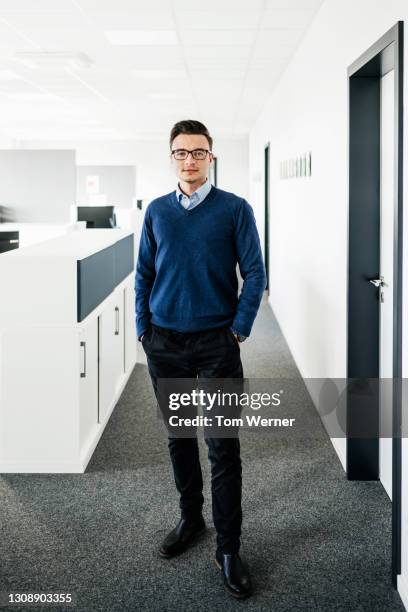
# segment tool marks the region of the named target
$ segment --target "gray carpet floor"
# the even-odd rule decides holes
[[[243,466],[243,525],[242,554],[251,568],[255,590],[253,597],[243,602],[233,600],[224,590],[221,577],[212,562],[215,545],[215,534],[211,516],[210,476],[205,444],[200,442],[206,501],[204,513],[209,529],[203,539],[181,556],[172,560],[163,560],[156,554],[160,542],[178,520],[179,512],[165,436],[156,416],[152,390],[145,365],[137,364],[84,475],[3,475],[0,479],[0,591],[69,591],[77,594],[77,602],[73,609],[81,612],[186,611],[235,610],[289,612],[308,610],[327,612],[391,612],[405,609],[391,583],[391,503],[379,482],[348,482],[339,461],[306,393],[298,400],[298,409],[315,422],[315,436],[305,440],[278,439],[262,432],[241,432],[241,443]],[[300,377],[270,308],[265,303],[257,319],[251,339],[242,345],[242,358],[246,377]],[[21,609],[51,610],[47,607],[28,608]]]

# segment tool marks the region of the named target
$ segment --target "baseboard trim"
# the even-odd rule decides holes
[[[310,397],[315,407],[317,413],[319,414],[316,404],[315,398],[314,398],[308,385],[307,380],[304,376],[301,369],[294,356],[294,352],[293,352],[289,342],[283,331],[278,318],[275,313],[272,304],[272,297],[268,295],[268,300],[267,302],[279,326],[281,332],[287,344],[293,360],[303,380],[308,391]],[[324,428],[331,442],[344,471],[347,472],[346,462],[346,453],[343,442],[341,438],[332,438],[327,430],[323,421],[322,423]]]
[[[397,576],[397,588],[403,604],[406,610],[408,611],[408,576],[402,574]]]

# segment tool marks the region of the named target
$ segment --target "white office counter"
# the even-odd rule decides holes
[[[134,310],[133,234],[128,231],[112,229],[93,229],[71,233],[0,255],[0,277],[2,281],[2,293],[0,303],[0,472],[83,472],[93,452],[114,407],[133,369],[136,359],[136,340]]]
[[[80,224],[75,222],[64,224],[38,223],[7,222],[3,223],[0,223],[0,231],[19,231],[19,247],[25,247],[58,237],[79,229]],[[86,225],[84,223],[80,225]]]

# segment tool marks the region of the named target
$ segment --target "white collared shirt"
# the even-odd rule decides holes
[[[203,201],[208,195],[211,189],[211,184],[207,177],[205,184],[202,185],[189,197],[181,191],[179,184],[177,185],[176,195],[179,202],[186,210],[191,210]]]

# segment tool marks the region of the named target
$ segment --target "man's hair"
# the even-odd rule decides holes
[[[173,127],[170,134],[170,149],[173,141],[179,134],[194,134],[203,135],[208,139],[209,145],[210,150],[212,150],[213,139],[210,135],[208,130],[205,125],[198,121],[194,120],[183,120],[176,123]]]

